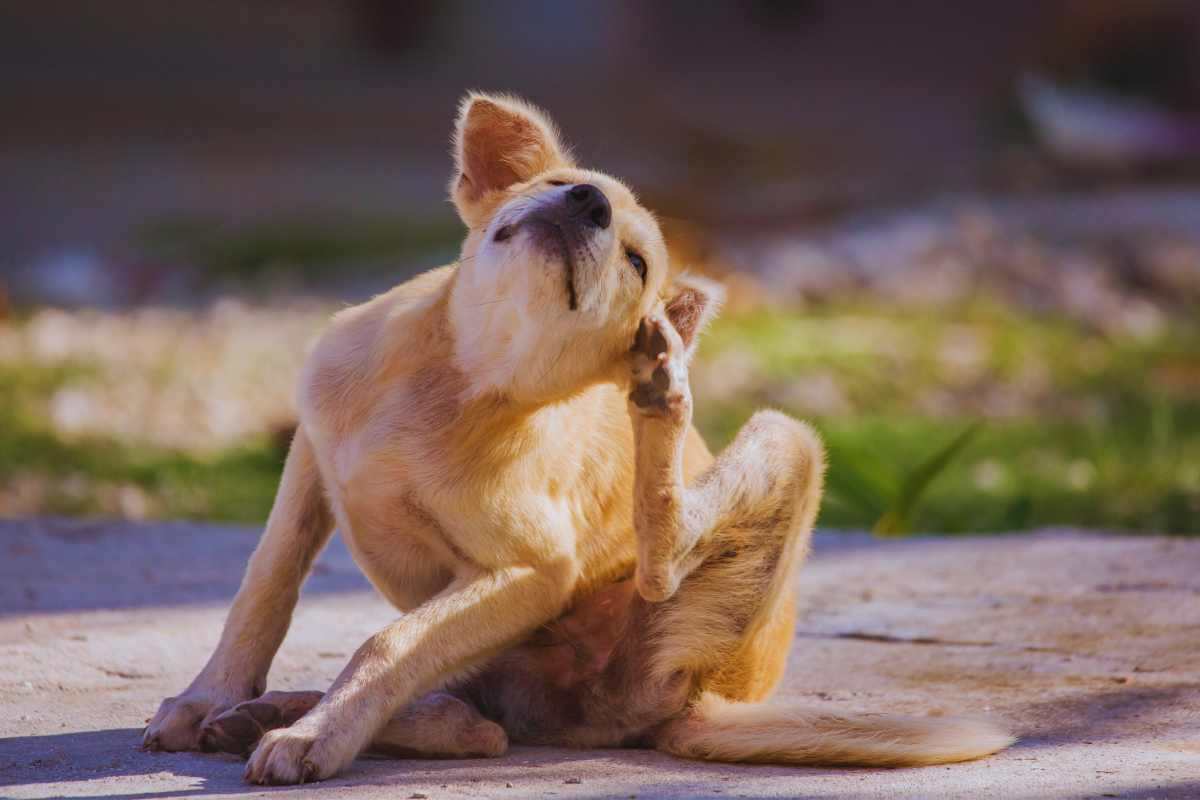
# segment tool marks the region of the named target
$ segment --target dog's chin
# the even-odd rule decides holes
[[[570,233],[562,227],[552,222],[536,219],[527,220],[522,224],[529,247],[534,254],[546,263],[561,269],[562,275],[564,297],[569,310],[574,311],[578,309],[579,302],[576,280],[576,254],[577,248],[571,240]]]
[[[529,250],[538,259],[549,264],[559,264],[565,267],[571,267],[576,261],[577,243],[573,242],[569,233],[563,229],[550,223],[540,222],[534,222],[524,225]]]

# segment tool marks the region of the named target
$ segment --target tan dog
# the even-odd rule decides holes
[[[458,264],[427,273],[335,318],[308,360],[299,391],[300,422],[275,504],[213,656],[184,694],[165,700],[144,735],[149,749],[251,749],[246,778],[258,783],[294,783],[334,776],[364,750],[435,755],[499,754],[513,741],[596,746],[644,745],[695,758],[804,764],[913,765],[973,759],[1002,749],[1012,738],[986,723],[942,718],[841,717],[761,704],[782,675],[794,627],[794,573],[806,555],[822,489],[823,451],[810,428],[777,412],[759,412],[715,460],[692,425],[687,366],[701,328],[716,309],[720,291],[706,281],[668,280],[668,255],[655,219],[617,179],[575,166],[545,115],[512,98],[472,95],[463,103],[455,137],[454,202],[469,231]],[[404,615],[362,645],[327,693],[263,693],[272,658],[286,633],[302,582],[336,524],[365,575]]]

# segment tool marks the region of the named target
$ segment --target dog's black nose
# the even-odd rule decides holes
[[[573,187],[567,192],[566,199],[568,211],[572,217],[581,217],[601,229],[605,229],[610,225],[612,216],[611,206],[605,195],[596,186],[589,184],[581,184]]]

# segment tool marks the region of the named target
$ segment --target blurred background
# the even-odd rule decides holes
[[[449,130],[458,98],[469,88],[520,93],[552,112],[582,162],[626,178],[662,217],[677,264],[720,277],[731,289],[730,307],[706,339],[693,377],[699,426],[720,447],[756,406],[771,405],[815,421],[832,451],[823,526],[873,528],[883,534],[1009,530],[1055,524],[1200,534],[1200,4],[1159,0],[1014,0],[986,3],[831,0],[476,2],[465,0],[209,0],[205,3],[0,1],[0,517],[60,514],[262,522],[269,510],[294,418],[291,391],[308,342],[331,311],[454,258],[463,232],[446,199]]]

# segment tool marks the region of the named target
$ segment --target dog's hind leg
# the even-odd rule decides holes
[[[673,420],[649,416],[636,420],[639,477],[634,496],[639,539],[638,590],[649,603],[649,630],[644,633],[655,678],[661,680],[681,670],[698,677],[698,687],[738,701],[766,698],[782,676],[794,631],[796,573],[808,551],[820,497],[824,465],[822,448],[815,434],[805,425],[777,412],[757,412],[711,466],[685,488],[678,470],[661,462],[672,457]]]
[[[433,758],[446,757],[492,757],[501,755],[507,750],[508,740],[503,727],[486,719],[468,702],[445,692],[432,692],[393,716],[372,740],[367,753],[395,757]],[[207,723],[201,737],[201,749],[248,756],[267,731],[291,725],[316,705],[323,695],[316,691],[283,692],[271,691],[254,700],[242,703]]]
[[[913,766],[964,761],[994,753],[1012,743],[1012,736],[990,721],[967,718],[832,714],[781,703],[763,702],[783,672],[794,628],[794,574],[807,549],[819,495],[822,454],[814,436],[803,426],[778,413],[757,413],[705,474],[686,490],[682,516],[699,529],[687,550],[672,552],[667,588],[678,587],[667,601],[653,604],[645,636],[651,652],[651,674],[661,680],[680,671],[694,675],[701,694],[685,712],[654,731],[655,747],[680,756],[713,760],[835,766]]]
[[[432,692],[392,717],[382,730],[373,738],[368,749],[369,753],[398,757],[446,758],[493,757],[502,755],[507,751],[508,739],[504,729],[496,723],[484,718],[474,706],[460,698],[444,692]]]
[[[638,590],[652,607],[642,635],[650,652],[650,682],[666,682],[672,674],[691,674],[700,693],[685,711],[653,731],[656,748],[691,758],[818,765],[903,766],[963,761],[996,752],[1013,741],[1007,733],[990,723],[972,719],[836,715],[762,702],[782,675],[794,630],[794,574],[807,551],[819,503],[824,465],[822,447],[810,428],[775,411],[755,414],[725,451],[689,485],[683,485],[682,446],[690,424],[691,406],[681,336],[664,321],[649,321],[635,348],[635,384],[631,399],[636,443],[635,521],[639,545]]]
[[[765,694],[779,677],[790,636],[794,574],[807,552],[823,486],[824,452],[817,435],[806,425],[776,411],[756,412],[727,448],[702,472],[685,485],[683,456],[692,416],[686,361],[690,342],[676,328],[671,301],[664,317],[647,318],[639,332],[632,357],[635,382],[629,399],[636,444],[634,515],[638,546],[637,589],[643,598],[655,604],[672,598],[690,574],[704,565],[722,590],[729,607],[749,616],[739,626],[738,640],[758,637],[761,630],[783,640],[776,662],[753,670],[755,684],[765,684],[748,694]],[[683,603],[683,613],[704,617],[703,610]],[[704,311],[681,315],[685,320]],[[708,601],[699,594],[692,603]],[[713,572],[721,563],[726,565],[719,574]]]

